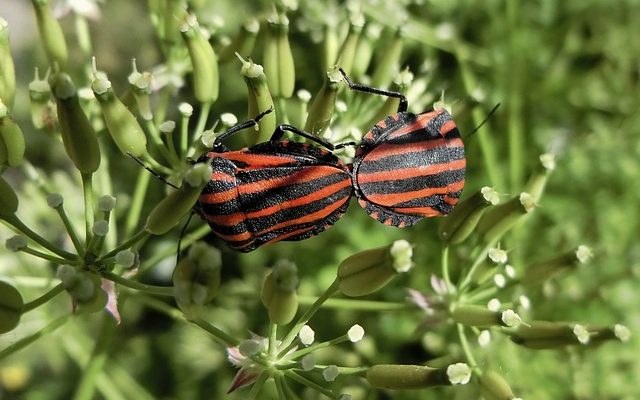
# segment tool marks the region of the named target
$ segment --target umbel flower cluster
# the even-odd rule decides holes
[[[175,247],[152,247],[165,236],[174,239],[215,170],[210,164],[193,162],[217,144],[218,135],[240,124],[221,98],[227,73],[245,82],[247,114],[249,132],[232,136],[224,144],[233,149],[268,141],[279,123],[288,123],[331,143],[360,142],[363,132],[398,109],[400,99],[391,97],[380,103],[376,97],[348,92],[338,66],[354,79],[404,93],[418,112],[426,111],[436,98],[425,89],[435,65],[423,59],[416,78],[404,65],[403,47],[412,45],[411,32],[364,15],[354,1],[330,21],[319,20],[313,5],[284,1],[268,11],[254,15],[226,37],[204,1],[149,1],[147,5],[162,61],[142,72],[134,59],[127,81],[111,81],[95,57],[88,23],[101,13],[96,1],[65,1],[77,22],[75,36],[64,34],[48,0],[31,0],[47,65],[40,65],[27,89],[16,84],[7,22],[0,18],[0,214],[4,233],[13,235],[5,243],[14,263],[31,262],[43,267],[38,276],[46,278],[38,293],[15,278],[19,269],[4,273],[0,285],[0,332],[20,336],[1,341],[0,360],[14,360],[15,354],[76,320],[98,314],[126,324],[118,303],[123,299],[162,313],[181,324],[197,326],[215,340],[237,372],[226,391],[246,390],[245,398],[297,399],[307,389],[333,399],[358,398],[358,386],[383,391],[469,385],[486,400],[519,399],[499,369],[486,360],[492,356],[483,351],[495,337],[508,338],[513,344],[533,350],[597,345],[608,340],[626,341],[631,333],[622,325],[604,326],[568,321],[531,320],[528,292],[589,262],[593,253],[585,244],[531,263],[511,263],[503,239],[524,225],[540,204],[548,177],[556,166],[553,154],[541,155],[539,167],[518,193],[507,195],[489,186],[467,190],[463,199],[439,224],[440,271],[433,270],[430,283],[406,289],[406,301],[394,302],[358,298],[377,296],[415,271],[413,253],[424,245],[399,239],[378,247],[366,245],[339,261],[321,294],[310,297],[298,265],[279,256],[248,293],[241,293],[258,304],[252,324],[240,332],[210,319],[211,310],[224,309],[224,300],[234,296],[222,270],[235,268],[218,248],[201,239],[210,231],[205,223],[181,236],[181,249],[167,285],[152,285],[143,278],[175,256]],[[327,338],[317,311],[334,307],[379,312],[423,312],[416,332],[443,327],[451,332],[452,349],[440,357],[405,363],[401,359],[369,357],[356,366],[326,356],[326,350],[357,347],[376,335],[354,321],[338,329],[345,334]],[[302,61],[294,57],[298,43],[289,40],[293,31],[317,41],[322,60],[317,92],[313,96],[295,79]],[[67,185],[56,183],[50,171],[24,156],[34,135],[46,135],[57,152],[64,152],[71,165]],[[98,336],[75,395],[88,399],[97,391],[108,397],[100,370],[108,353],[106,344],[118,332],[116,328]],[[152,205],[146,199],[153,175],[133,162],[132,157],[174,188]],[[135,186],[124,197],[118,192],[132,174],[113,174],[115,165],[138,168]],[[33,314],[48,308],[57,311],[34,332]],[[438,38],[464,54],[460,42],[443,26]],[[29,105],[15,102],[16,91],[28,91]],[[473,86],[468,64],[460,57],[466,84]],[[336,153],[348,162],[354,151],[347,146]],[[68,45],[78,42],[78,59],[71,59]],[[487,112],[478,107],[472,114],[477,125]],[[68,307],[60,310],[55,300],[66,296]],[[453,108],[441,98],[433,108]],[[30,123],[16,122],[29,111]]]

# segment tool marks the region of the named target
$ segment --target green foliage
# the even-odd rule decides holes
[[[455,0],[349,1],[292,1],[262,2],[209,0],[80,2],[65,0],[67,15],[55,20],[48,1],[34,0],[26,15],[0,13],[0,91],[13,131],[0,142],[1,240],[7,244],[0,252],[0,315],[4,315],[0,340],[0,397],[40,399],[203,398],[227,398],[292,399],[300,398],[371,399],[511,398],[534,399],[634,399],[640,396],[635,380],[640,373],[640,342],[628,333],[639,329],[640,221],[640,118],[637,91],[640,47],[634,22],[640,17],[638,0],[540,1]],[[196,159],[213,137],[231,126],[229,112],[242,122],[273,106],[257,131],[250,129],[224,142],[230,147],[268,137],[276,123],[289,123],[312,130],[334,144],[360,140],[380,111],[394,105],[385,98],[349,91],[341,80],[326,78],[335,61],[349,63],[354,81],[398,88],[408,97],[410,111],[420,113],[436,106],[449,108],[465,140],[468,167],[463,202],[450,217],[429,219],[405,230],[386,226],[371,218],[353,201],[346,215],[324,234],[299,242],[278,242],[245,254],[229,250],[199,217],[188,227],[181,249],[197,244],[174,274],[179,230],[202,184],[190,185],[190,159]],[[123,153],[133,146],[144,163],[180,189],[172,192]],[[235,52],[254,65],[264,65],[259,86],[241,73]],[[286,287],[268,271],[281,264],[298,265],[294,285],[289,273]],[[91,82],[108,82],[107,100],[118,107],[106,110],[90,91]],[[14,26],[38,23],[39,40],[18,40]],[[72,108],[56,90],[61,76],[75,84]],[[46,78],[31,81],[34,66],[52,78],[53,98]],[[475,134],[468,136],[497,102],[502,105]],[[355,153],[348,147],[335,153],[348,163]],[[389,245],[399,240],[413,244],[396,251]],[[93,55],[109,77],[91,64]],[[268,27],[275,15],[281,25]]]

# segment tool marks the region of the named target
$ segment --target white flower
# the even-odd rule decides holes
[[[238,349],[240,354],[246,357],[250,357],[256,354],[262,350],[262,344],[256,340],[252,339],[250,340],[246,340],[240,343]]]
[[[516,276],[516,272],[515,268],[511,265],[506,265],[505,268],[505,272],[508,277],[512,279],[514,279]]]
[[[486,347],[490,344],[491,336],[490,331],[488,330],[482,330],[478,336],[477,340],[478,340],[479,345],[484,348],[485,347]]]
[[[412,255],[412,249],[411,245],[408,241],[404,240],[395,240],[391,246],[389,252],[393,260],[393,268],[398,272],[408,272],[414,264],[411,259]]]
[[[526,310],[530,309],[531,307],[530,299],[525,295],[521,295],[520,297],[519,295],[519,302],[522,308]]]
[[[363,339],[364,334],[364,330],[360,325],[356,324],[349,329],[349,330],[347,334],[349,338],[349,340],[353,343],[355,343]]]
[[[586,344],[588,343],[590,339],[590,335],[587,329],[583,326],[579,324],[575,324],[573,328],[573,332],[576,337],[581,344]]]
[[[220,115],[220,120],[224,126],[233,126],[237,124],[238,123],[238,119],[237,118],[234,114],[230,113],[224,113]]]
[[[467,384],[471,377],[471,370],[466,363],[456,363],[448,366],[446,371],[450,383],[454,385],[459,384]]]
[[[593,257],[593,253],[589,247],[585,245],[580,245],[576,250],[575,254],[579,262],[583,264],[587,262]]]
[[[331,365],[329,366],[323,370],[322,374],[324,379],[328,382],[332,382],[336,379],[339,374],[339,370],[337,366],[335,365]]]
[[[338,100],[337,102],[336,100],[335,107],[336,111],[341,112],[346,112],[348,108],[346,103],[344,101]]]
[[[312,354],[307,354],[307,355],[303,357],[300,361],[301,366],[304,371],[308,371],[312,370],[315,366],[316,365],[315,358]]]
[[[299,337],[301,342],[306,346],[310,345],[314,342],[315,338],[315,333],[311,327],[307,325],[304,325],[298,334]]]
[[[494,277],[494,282],[498,288],[504,288],[506,284],[506,278],[501,274],[496,274]]]
[[[625,342],[629,340],[631,335],[631,333],[629,329],[625,326],[620,324],[616,324],[615,326],[614,324],[614,334],[617,338],[623,342]]]
[[[488,256],[494,263],[499,264],[503,264],[507,262],[507,252],[504,250],[497,248],[491,248],[488,252]]]
[[[539,159],[541,163],[546,170],[551,171],[555,169],[556,165],[555,158],[554,154],[549,153],[545,153],[545,154],[540,155]]]
[[[183,102],[179,104],[178,109],[182,116],[187,118],[191,116],[193,112],[193,106],[188,103],[184,102]]]
[[[312,96],[310,92],[308,90],[304,89],[301,89],[296,92],[297,97],[302,101],[306,103],[309,102]]]
[[[501,302],[496,298],[492,298],[487,304],[487,308],[491,311],[492,311],[496,312],[500,310],[501,306]]]
[[[529,193],[523,192],[519,195],[519,200],[522,205],[525,209],[526,212],[529,213],[533,211],[537,206],[535,200]]]
[[[522,323],[522,321],[519,315],[512,310],[510,309],[506,309],[508,310],[503,311],[501,317],[502,322],[508,327],[512,327],[514,328],[518,326]]]
[[[499,204],[500,200],[499,194],[498,193],[494,188],[487,186],[481,188],[481,193],[485,199],[493,205],[495,205]]]

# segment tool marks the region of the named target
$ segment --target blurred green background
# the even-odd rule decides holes
[[[640,49],[639,32],[640,0],[575,0],[435,0],[386,2],[371,0],[360,3],[366,19],[385,27],[368,72],[387,54],[390,33],[399,25],[406,26],[401,63],[427,84],[410,105],[412,112],[424,112],[444,89],[446,101],[454,102],[454,117],[464,135],[477,125],[471,110],[481,110],[483,117],[496,102],[502,105],[482,130],[466,140],[468,167],[466,194],[488,184],[507,195],[517,195],[545,152],[556,153],[557,163],[539,207],[531,217],[502,243],[516,269],[586,243],[594,250],[595,258],[574,273],[527,293],[533,305],[526,318],[609,325],[623,323],[636,333],[640,325],[640,243],[637,238],[640,227]],[[162,399],[222,398],[235,372],[222,349],[203,332],[145,307],[133,297],[121,297],[122,324],[116,328],[107,315],[85,315],[0,363],[0,399],[66,399],[72,396],[96,337],[114,328],[95,398]],[[415,244],[416,268],[370,299],[402,302],[406,286],[429,292],[429,276],[438,271],[440,247],[435,219],[404,230],[382,226],[353,203],[346,216],[327,232],[303,242],[280,243],[243,255],[223,248],[225,293],[214,301],[207,319],[243,338],[249,330],[265,335],[267,317],[255,293],[267,268],[277,259],[289,258],[299,265],[302,294],[316,295],[332,282],[338,262],[354,252],[404,238]],[[481,364],[500,371],[522,399],[639,399],[640,343],[635,335],[628,343],[608,343],[595,348],[537,351],[520,348],[496,334],[489,348],[474,350]],[[421,363],[452,351],[452,327],[444,325],[417,332],[421,312],[364,312],[325,307],[311,320],[317,337],[328,339],[341,335],[355,322],[363,326],[368,338],[358,346],[334,348],[322,355],[329,362],[352,367],[380,363]],[[9,21],[19,84],[14,114],[27,135],[28,159],[48,174],[68,200],[81,193],[62,148],[52,138],[34,130],[29,122],[27,88],[35,66],[46,66],[29,2],[6,0],[0,6],[0,15]],[[150,69],[162,60],[143,1],[109,0],[100,3],[101,17],[90,25],[100,69],[108,72],[116,88],[124,87],[133,57],[142,69]],[[301,1],[297,11],[290,13],[290,40],[296,61],[296,87],[315,93],[322,84],[323,25],[330,20],[342,28],[348,20],[345,3]],[[223,21],[215,36],[234,35],[245,18],[270,11],[271,3],[253,1],[201,0],[200,20]],[[386,393],[367,389],[357,378],[338,381],[357,399],[479,399],[474,385],[417,392]],[[38,278],[51,278],[45,265],[25,256],[17,257],[0,249],[0,275],[13,278],[26,299],[38,296]],[[241,120],[246,117],[246,90],[236,62],[221,67],[221,95],[212,116],[231,111]],[[61,231],[47,206],[17,171],[11,176],[22,191],[20,212],[49,235]],[[0,337],[2,348],[70,309],[68,299],[60,297],[43,309],[26,316],[17,330]],[[169,258],[150,271],[145,279],[160,285],[169,281],[173,260]],[[148,244],[141,255],[143,261],[164,246],[175,246],[175,234]],[[380,101],[341,94],[348,107],[377,107]],[[75,45],[73,17],[69,15],[61,19],[72,49]],[[333,130],[347,129],[356,111],[350,109],[338,118]],[[117,195],[131,194],[135,182],[123,180],[116,182]],[[465,260],[470,249],[463,244],[453,249],[454,260]],[[147,202],[149,209],[164,193],[159,182]],[[493,154],[492,159],[480,148],[483,140]],[[74,63],[80,72],[87,62],[78,58]],[[121,160],[123,170],[133,168],[129,160]],[[228,398],[242,399],[246,392],[239,391]],[[11,233],[3,227],[0,238],[4,241]],[[318,398],[318,394],[305,392],[303,398]],[[175,96],[175,104],[185,99],[182,93]]]

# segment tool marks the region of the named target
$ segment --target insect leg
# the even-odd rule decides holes
[[[291,125],[285,124],[277,126],[270,140],[273,142],[281,140],[283,136],[285,131],[291,132],[298,135],[317,143],[326,148],[330,150],[334,150],[348,146],[356,146],[356,142],[348,142],[336,145],[329,142],[310,133],[304,131]]]
[[[402,93],[391,91],[375,88],[352,82],[341,67],[338,67],[345,81],[351,90],[357,91],[390,97],[397,98],[401,101],[398,107],[398,112],[406,112],[408,107],[408,103],[406,97]]]
[[[226,138],[242,130],[253,127],[258,123],[261,118],[270,113],[274,111],[272,107],[267,110],[259,114],[253,119],[244,122],[236,125],[232,127],[226,131],[222,133],[216,138],[215,143],[217,144]]]

